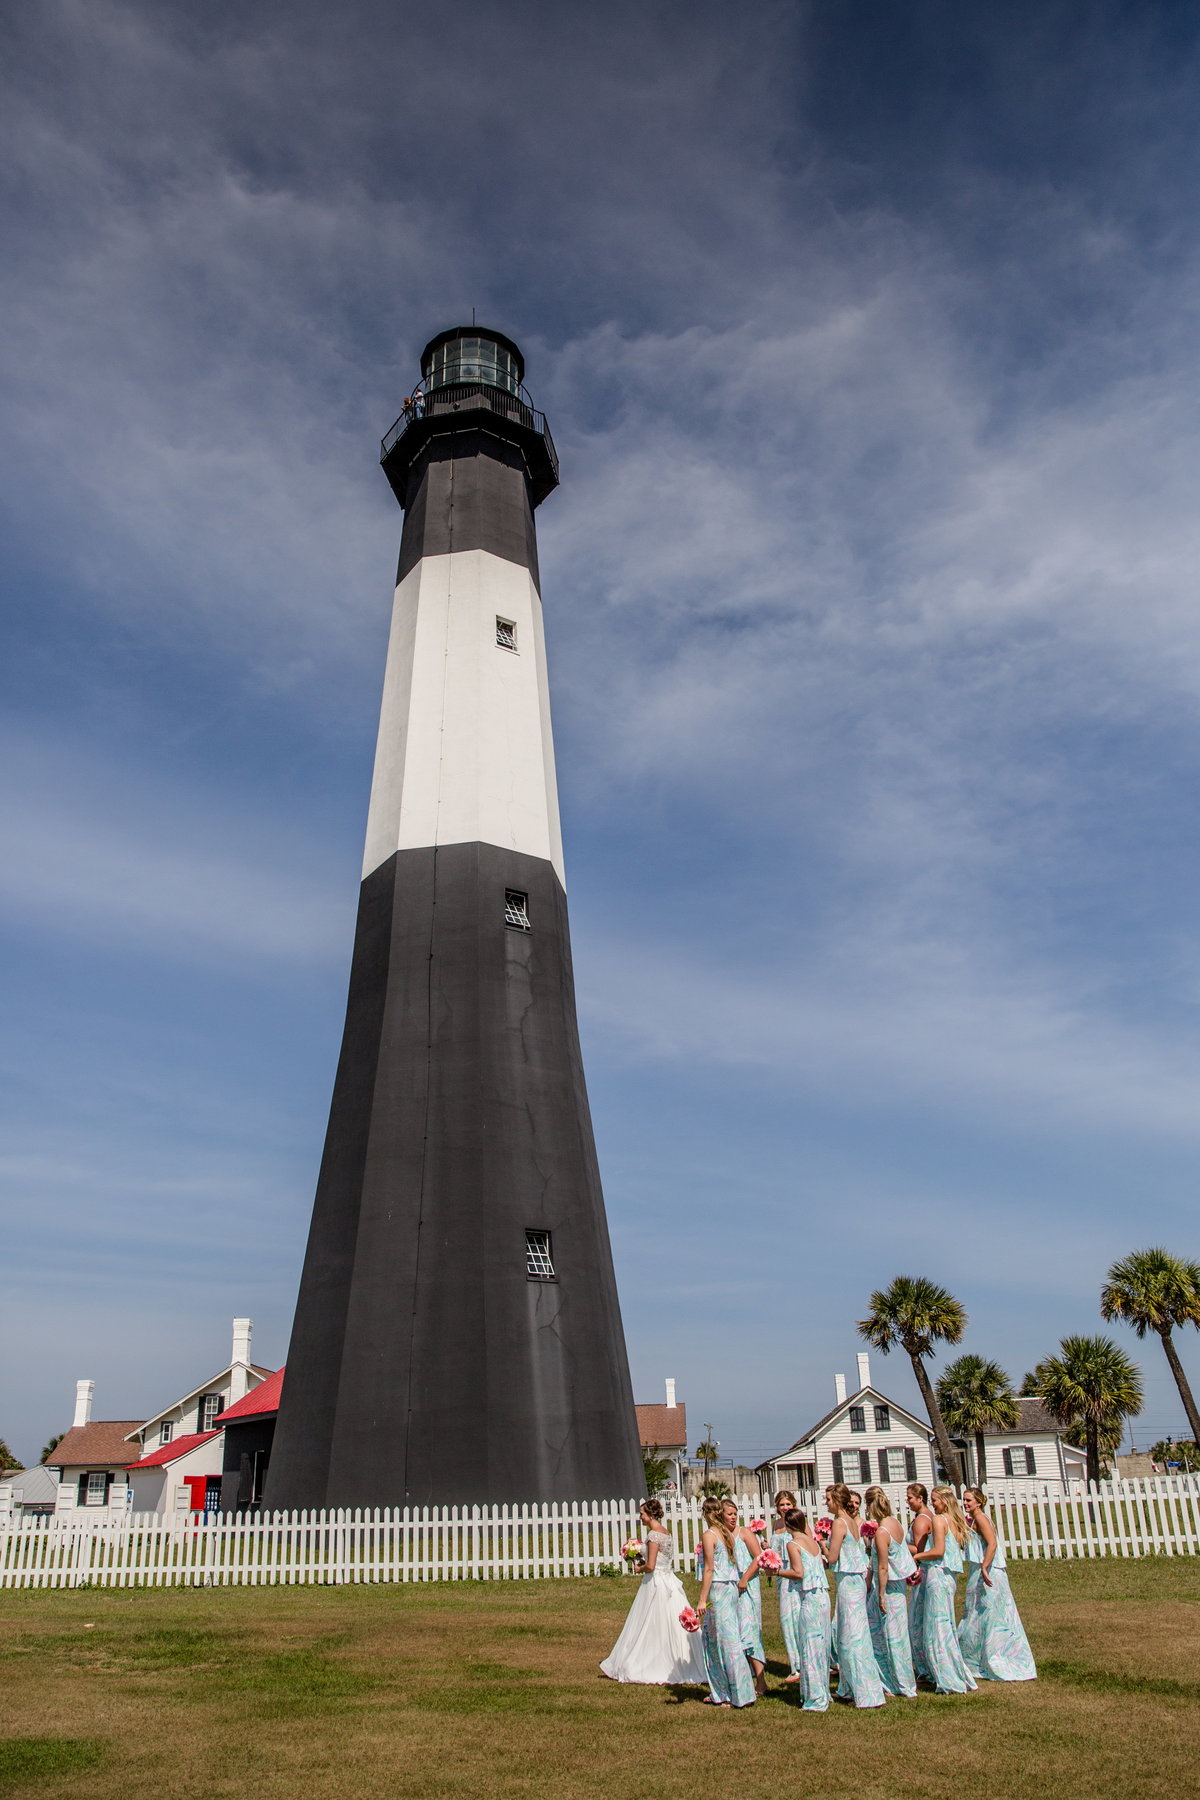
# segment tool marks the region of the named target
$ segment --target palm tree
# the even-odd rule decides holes
[[[889,1287],[871,1294],[870,1314],[856,1326],[860,1335],[885,1355],[898,1345],[908,1354],[932,1426],[940,1458],[949,1478],[962,1480],[961,1460],[950,1439],[924,1363],[936,1342],[959,1343],[967,1325],[966,1309],[945,1289],[923,1278],[902,1276],[895,1278]]]
[[[1100,1442],[1119,1442],[1123,1420],[1141,1411],[1143,1394],[1140,1370],[1116,1343],[1105,1337],[1068,1336],[1062,1340],[1059,1354],[1043,1360],[1035,1373],[1041,1378],[1041,1396],[1049,1411],[1065,1426],[1083,1429],[1087,1460],[1087,1479],[1090,1484],[1100,1481]]]
[[[1200,1415],[1172,1336],[1173,1329],[1187,1325],[1200,1328],[1200,1264],[1176,1257],[1160,1246],[1129,1254],[1112,1265],[1101,1293],[1101,1315],[1106,1320],[1119,1319],[1132,1326],[1140,1340],[1151,1330],[1159,1335],[1196,1443],[1200,1446]]]
[[[1009,1376],[998,1363],[968,1352],[947,1366],[936,1385],[936,1397],[949,1431],[962,1437],[974,1435],[976,1448],[976,1479],[982,1484],[987,1480],[985,1438],[986,1431],[1013,1431],[1018,1426],[1019,1412]]]
[[[39,1458],[39,1463],[45,1463],[50,1454],[55,1450],[65,1434],[61,1433],[52,1436],[43,1448]]]
[[[696,1447],[695,1456],[703,1462],[704,1472],[701,1491],[708,1493],[711,1476],[711,1465],[716,1461],[720,1444],[712,1437],[712,1426],[706,1424],[707,1437]]]

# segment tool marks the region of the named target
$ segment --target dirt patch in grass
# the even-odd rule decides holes
[[[1004,1793],[1008,1800],[1088,1800],[1111,1791],[1133,1800],[1192,1791],[1192,1743],[1200,1718],[1200,1559],[1016,1566],[1011,1579],[1044,1671],[1037,1684],[988,1685],[970,1697],[921,1696],[876,1712],[807,1715],[779,1681],[784,1671],[773,1596],[767,1598],[768,1650],[776,1684],[768,1700],[739,1715],[702,1707],[697,1690],[623,1687],[603,1680],[596,1665],[613,1643],[635,1589],[627,1579],[338,1588],[212,1589],[0,1594],[0,1647],[8,1728],[26,1744],[87,1743],[90,1763],[49,1763],[20,1777],[34,1795],[70,1800],[347,1800],[479,1800],[693,1800],[697,1787],[747,1796],[797,1790],[812,1800],[944,1800],[947,1792]]]

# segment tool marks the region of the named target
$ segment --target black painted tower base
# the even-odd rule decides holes
[[[642,1485],[641,1461],[578,1037],[565,896],[552,865],[537,858],[478,843],[399,851],[363,882],[344,1037],[266,1493],[268,1508],[368,1507],[632,1496]],[[551,1232],[556,1280],[530,1280],[526,1268],[526,1230]],[[505,889],[529,894],[530,931],[504,923]]]

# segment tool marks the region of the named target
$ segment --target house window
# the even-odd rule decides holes
[[[527,1273],[528,1279],[552,1281],[556,1279],[552,1257],[551,1232],[539,1230],[526,1230]]]
[[[915,1455],[901,1446],[878,1450],[879,1477],[883,1483],[895,1483],[915,1479]]]
[[[84,1500],[86,1506],[104,1506],[107,1500],[108,1478],[106,1471],[88,1471]]]
[[[496,642],[498,646],[513,651],[517,649],[516,638],[516,623],[497,617],[496,622]]]
[[[1011,1476],[1023,1476],[1036,1474],[1036,1465],[1035,1452],[1033,1446],[1019,1446],[1003,1449],[1003,1463],[1005,1474]]]
[[[834,1477],[835,1481],[849,1484],[870,1481],[869,1457],[866,1452],[855,1449],[838,1451],[833,1453]]]
[[[891,1430],[890,1407],[886,1404],[876,1404],[874,1408],[874,1421],[876,1432],[887,1432]]]
[[[518,891],[505,889],[505,924],[511,928],[527,931],[531,930],[528,908],[528,894]]]
[[[201,1400],[199,1410],[198,1427],[200,1431],[207,1431],[213,1429],[215,1420],[222,1408],[222,1398],[220,1394],[213,1393],[204,1395]]]
[[[866,1415],[864,1406],[851,1406],[849,1410],[849,1428],[852,1432],[861,1433],[866,1431]]]
[[[160,1424],[159,1431],[159,1446],[165,1446],[171,1442],[173,1434],[173,1423],[169,1421],[165,1421]]]

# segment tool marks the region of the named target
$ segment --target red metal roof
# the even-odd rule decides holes
[[[128,1469],[139,1469],[167,1465],[202,1444],[219,1435],[217,1431],[213,1430],[209,1432],[185,1434],[160,1447],[137,1462],[124,1465]]]
[[[217,1416],[216,1423],[221,1426],[228,1421],[276,1413],[279,1406],[285,1370],[281,1367],[248,1393]]]

